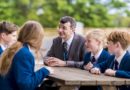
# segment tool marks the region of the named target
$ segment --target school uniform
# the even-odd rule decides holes
[[[126,78],[130,78],[130,53],[128,51],[124,52],[124,54],[120,57],[122,58],[118,58],[116,59],[120,59],[116,61],[118,61],[118,69],[116,70],[115,77]],[[96,67],[98,67],[101,71],[103,73],[106,71],[104,70],[111,68],[109,69],[114,69],[115,65],[114,63],[116,58],[115,56],[116,55],[112,55],[108,58],[109,59],[101,63],[96,65]],[[120,86],[119,89],[122,90],[130,90],[130,86]]]
[[[86,53],[84,57],[84,62],[83,67],[84,69],[84,66],[88,64],[90,62],[95,65],[96,64],[100,63],[106,60],[108,60],[106,59],[110,57],[109,51],[108,53],[106,50],[102,49],[95,55],[95,62],[92,62],[92,60],[93,54],[90,52]],[[101,87],[99,86],[81,86],[79,90],[101,90]]]
[[[110,56],[109,52],[105,51],[107,50],[101,49],[97,55],[95,57],[96,60],[95,61],[93,64],[97,64],[102,62],[106,60],[108,60],[106,59]],[[93,56],[91,52],[89,52],[85,54],[84,59],[84,64],[82,65],[87,65],[90,61],[91,63],[92,57]]]
[[[5,76],[6,84],[1,87],[0,88],[1,90],[5,90],[4,87],[9,88],[6,90],[36,90],[38,86],[43,80],[45,77],[49,75],[49,71],[45,68],[42,68],[35,72],[34,69],[35,63],[34,59],[35,61],[33,53],[30,51],[29,46],[28,44],[24,44],[22,48],[14,55],[13,61],[10,69],[7,75]]]
[[[52,45],[50,49],[47,53],[47,56],[51,57],[55,57],[65,61],[68,63],[66,63],[68,67],[72,67],[81,68],[81,67],[83,64],[83,58],[86,52],[86,50],[84,46],[85,42],[85,39],[81,36],[75,33],[74,33],[69,40],[66,41],[67,45],[67,50],[68,48],[67,53],[68,51],[67,56],[67,58],[65,58],[64,51],[64,47],[63,42],[64,42],[62,38],[61,37],[57,37],[53,39],[53,41]]]

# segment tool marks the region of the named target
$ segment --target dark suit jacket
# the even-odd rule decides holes
[[[70,46],[69,51],[67,63],[67,66],[76,67],[82,67],[80,66],[84,63],[80,61],[84,60],[83,59],[83,55],[84,57],[85,51],[86,51],[84,46],[85,40],[84,38],[79,35],[75,34],[74,33],[74,37]],[[58,58],[62,60],[64,59],[63,54],[62,39],[59,37],[58,37],[54,39],[53,42],[53,43],[50,50],[48,51],[47,56],[50,56]]]
[[[116,71],[115,77],[128,78],[130,78],[130,55],[127,51],[126,53],[121,61],[119,66],[119,70]],[[96,67],[100,68],[101,72],[103,72],[103,74],[105,70],[109,68],[113,69],[114,65],[114,62],[115,56],[113,55],[109,57],[108,60],[105,61],[97,65]],[[120,87],[120,90],[130,90],[130,87],[129,86],[125,87],[127,86],[124,86]]]
[[[102,50],[102,51],[96,63],[97,64],[102,62],[108,59],[110,56],[109,52],[105,51],[107,50]],[[84,65],[87,65],[91,60],[91,52],[89,52],[85,54],[84,61]]]

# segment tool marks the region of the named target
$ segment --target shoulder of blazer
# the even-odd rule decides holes
[[[84,48],[85,40],[83,37],[77,34],[74,34],[74,37],[72,41],[71,46],[74,47],[73,49],[77,47],[79,47]]]
[[[125,55],[129,58],[130,58],[130,54],[127,50]]]
[[[85,42],[85,38],[78,34],[74,33],[74,39],[75,39],[81,42],[82,40],[83,44]]]
[[[61,37],[57,37],[53,39],[53,44],[57,43],[61,43],[62,42],[62,38]]]
[[[80,35],[74,33],[74,37],[73,40],[79,41],[82,42],[80,41],[85,42],[85,39]],[[62,38],[61,37],[57,37],[53,39],[53,43],[61,43],[62,42]]]
[[[128,62],[130,63],[130,53],[127,51],[123,58],[122,57],[121,63]]]
[[[33,56],[28,47],[27,44],[22,45],[24,46],[16,53],[16,55],[20,54],[19,55],[21,54],[29,56]]]
[[[102,55],[106,58],[110,57],[110,53],[108,51],[104,50],[103,50],[101,54]]]
[[[102,50],[102,51],[98,59],[98,62],[96,63],[100,63],[108,59],[110,56],[109,52],[105,51],[107,50]]]
[[[108,64],[112,64],[115,58],[115,55],[110,55],[110,56],[107,60]]]

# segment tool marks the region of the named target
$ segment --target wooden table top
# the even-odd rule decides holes
[[[61,67],[53,67],[54,69],[54,74],[48,76],[50,77],[50,78],[61,83],[65,85],[115,85],[113,86],[118,85],[130,85],[130,79],[119,78],[108,76],[103,75],[105,74],[98,75],[92,74],[87,71],[75,68]]]
[[[54,74],[49,75],[49,78],[64,85],[88,85],[88,86],[91,85],[111,85],[115,86],[120,85],[130,85],[130,79],[119,78],[108,76],[103,75],[105,74],[98,75],[92,74],[87,71],[75,68],[63,67],[52,67],[54,70]],[[37,65],[36,67],[38,67]]]

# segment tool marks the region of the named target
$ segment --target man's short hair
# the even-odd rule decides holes
[[[60,23],[64,24],[65,23],[70,22],[71,26],[71,28],[75,29],[76,27],[76,23],[75,19],[69,16],[65,16],[60,19]]]

